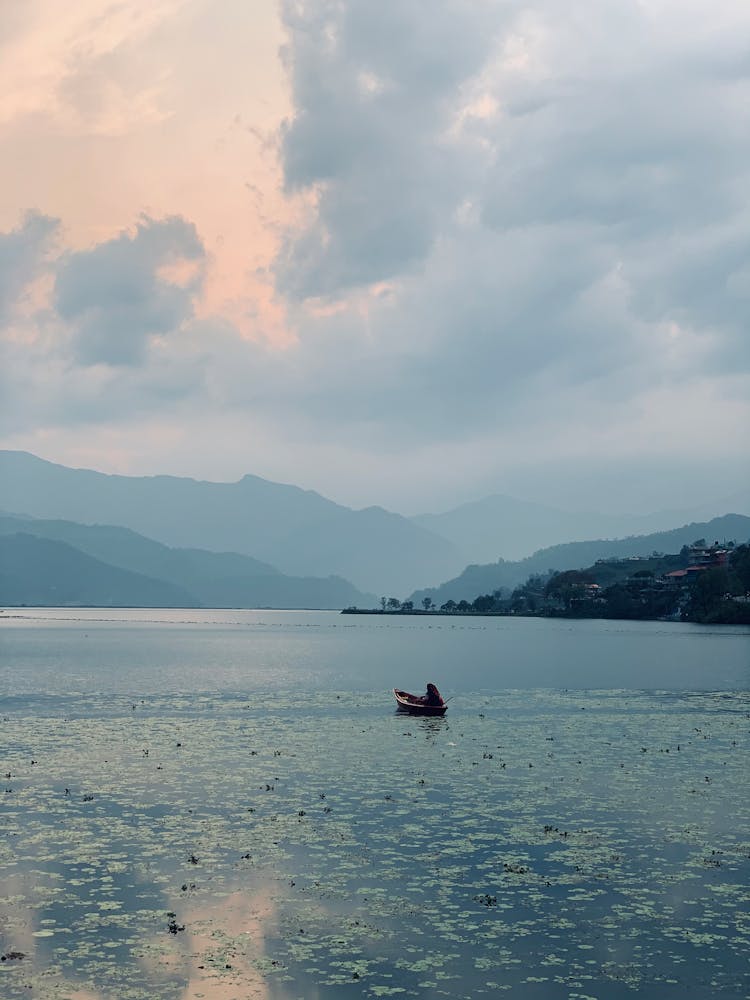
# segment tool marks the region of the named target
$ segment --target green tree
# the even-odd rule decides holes
[[[495,609],[495,599],[492,595],[486,594],[488,595],[481,595],[475,599],[472,605],[473,610],[480,613],[486,613]]]
[[[683,614],[688,620],[702,622],[714,618],[725,594],[729,593],[730,583],[729,573],[726,567],[716,567],[699,572],[691,583],[690,590],[690,598]]]
[[[750,544],[743,544],[736,547],[732,553],[729,560],[730,570],[737,582],[738,590],[738,594],[745,594],[750,593]]]
[[[617,583],[607,588],[604,593],[606,617],[625,619],[639,618],[641,613],[641,604],[639,600],[625,583]]]
[[[535,612],[543,606],[545,601],[545,588],[548,581],[547,577],[537,574],[532,574],[525,583],[513,591],[510,601],[510,609],[515,613]]]
[[[557,573],[549,580],[544,589],[544,597],[561,602],[565,610],[570,610],[572,601],[580,597],[585,585],[594,581],[592,576],[586,572],[575,570],[571,570]]]

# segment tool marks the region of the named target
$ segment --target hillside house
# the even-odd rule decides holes
[[[727,566],[731,552],[731,546],[720,545],[716,540],[713,545],[695,544],[689,547],[688,555],[690,568],[706,569]]]

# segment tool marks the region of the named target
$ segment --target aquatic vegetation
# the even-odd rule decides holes
[[[343,692],[298,698],[285,694],[122,697],[90,695],[73,716],[65,699],[23,704],[5,714],[1,729],[7,752],[0,849],[0,982],[3,996],[106,998],[298,997],[314,988],[319,996],[474,996],[523,987],[523,997],[628,997],[634,988],[659,997],[680,996],[688,984],[702,996],[744,997],[750,986],[746,964],[750,943],[747,873],[750,860],[750,698],[736,693],[519,692],[485,696],[479,713],[473,700],[456,698],[449,719],[402,719],[383,696]]]

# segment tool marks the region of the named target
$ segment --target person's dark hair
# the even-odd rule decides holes
[[[440,704],[443,700],[435,684],[431,682],[427,684],[427,698],[429,702]]]

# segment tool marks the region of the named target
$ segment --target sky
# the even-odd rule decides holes
[[[441,511],[495,492],[580,509],[640,512],[690,506],[750,488],[750,5],[741,0],[383,0],[115,0],[0,0],[0,447],[26,450],[61,464],[135,475],[165,473],[232,482],[249,473],[311,489],[356,508],[376,503],[404,513]]]

